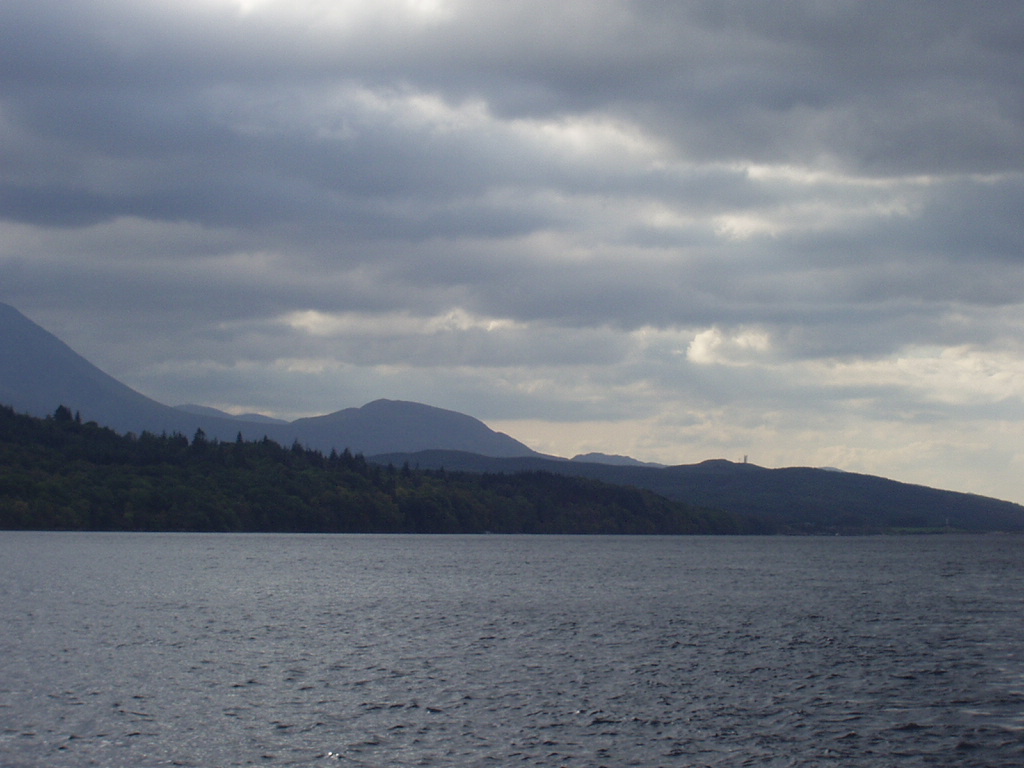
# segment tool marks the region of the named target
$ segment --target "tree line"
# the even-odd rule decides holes
[[[537,471],[485,474],[378,465],[348,450],[325,453],[295,443],[285,447],[270,439],[218,441],[197,430],[191,438],[181,434],[122,434],[83,419],[63,405],[45,420],[21,414],[0,405],[0,528],[46,530],[390,533],[669,534],[753,533],[753,526],[743,518],[666,499],[650,491]]]

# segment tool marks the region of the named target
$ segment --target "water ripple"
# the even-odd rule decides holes
[[[660,538],[203,536],[0,533],[0,604],[6,623],[0,635],[0,753],[6,766],[229,766],[262,765],[385,766],[819,766],[1024,766],[1024,661],[1019,630],[1024,582],[1023,540],[1013,537],[842,539],[682,539]]]

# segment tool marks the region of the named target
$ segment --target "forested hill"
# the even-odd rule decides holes
[[[914,485],[868,475],[803,467],[773,469],[721,460],[708,460],[698,464],[661,467],[605,464],[540,457],[496,458],[449,451],[431,451],[412,454],[391,454],[367,457],[372,462],[401,464],[406,462],[415,467],[483,472],[544,471],[646,489],[665,497],[695,505],[728,511],[755,520],[772,532],[796,534],[863,534],[905,532],[1005,532],[1024,533],[1024,506],[992,498]]]
[[[202,435],[121,435],[92,423],[84,423],[63,406],[45,420],[18,414],[10,407],[0,406],[0,529],[187,531],[494,533],[681,534],[760,532],[740,516],[700,509],[643,490],[543,472],[484,474],[376,466],[347,451],[328,455],[295,444],[288,448],[268,439],[257,442],[219,442]]]

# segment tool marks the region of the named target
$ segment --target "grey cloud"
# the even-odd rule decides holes
[[[1024,174],[1015,174],[988,180],[965,179],[940,187],[914,226],[903,233],[903,243],[927,249],[932,253],[947,253],[954,262],[968,262],[985,261],[1008,262],[1018,266],[1024,255],[1024,235],[1020,223],[1020,215],[1024,208]]]
[[[850,409],[883,418],[885,407],[939,421],[954,409],[922,402],[897,384],[876,392],[800,385],[788,370],[818,360],[883,361],[909,347],[966,347],[1019,355],[1019,296],[1024,198],[1024,7],[1017,1],[920,3],[715,0],[664,2],[452,3],[452,14],[418,22],[368,4],[257,3],[248,15],[231,3],[170,4],[135,0],[7,0],[0,9],[0,296],[51,327],[109,370],[157,395],[182,393],[222,406],[232,399],[306,412],[392,395],[508,417],[589,418],[657,413],[669,401],[678,412],[758,399],[764,409]],[[307,309],[385,319],[401,312],[428,319],[454,310],[509,322],[500,333],[474,328],[309,336],[277,322],[289,312]],[[755,329],[773,341],[765,365],[702,367],[685,362],[685,339],[712,326],[726,334]],[[666,334],[665,348],[638,350],[633,333],[650,327]],[[330,363],[322,372],[281,368],[287,357]]]
[[[693,180],[691,189],[660,189],[680,182],[648,173],[626,177],[568,168],[563,162],[473,135],[438,138],[408,127],[367,124],[350,109],[335,118],[349,120],[350,137],[330,140],[310,133],[288,92],[326,95],[328,82],[416,83],[456,99],[476,93],[499,112],[509,78],[557,95],[558,113],[604,110],[655,129],[686,153],[724,160],[765,159],[813,160],[822,153],[866,167],[946,169],[1019,166],[1020,116],[1003,108],[1019,96],[1021,80],[1005,72],[1016,50],[998,38],[992,7],[966,14],[958,4],[944,4],[939,12],[902,8],[884,15],[866,6],[789,4],[779,13],[744,4],[568,4],[554,27],[538,25],[525,9],[515,13],[471,6],[467,20],[424,35],[408,52],[341,38],[333,55],[321,39],[311,47],[287,24],[274,31],[257,20],[204,17],[198,44],[186,42],[184,24],[114,6],[123,28],[104,29],[118,17],[100,3],[69,18],[20,30],[35,16],[24,10],[5,28],[68,54],[64,70],[52,78],[31,75],[45,63],[61,67],[23,45],[9,47],[2,68],[15,83],[4,112],[22,129],[50,139],[42,148],[114,163],[139,186],[119,193],[79,174],[9,191],[4,209],[11,218],[80,225],[123,215],[196,221],[215,226],[261,226],[301,222],[307,238],[333,237],[340,227],[355,235],[415,238],[521,234],[553,223],[535,213],[484,210],[476,206],[422,208],[422,201],[477,197],[494,185],[565,189],[577,194],[663,194],[698,211],[724,193],[738,206],[766,193],[725,174]],[[523,35],[542,53],[523,67]],[[269,83],[258,81],[262,66],[276,73]],[[402,201],[420,206],[416,213],[403,216]],[[63,76],[90,74],[72,88]],[[273,36],[276,45],[261,45],[257,32]],[[961,83],[971,92],[967,103],[956,94]],[[460,93],[459,83],[469,79],[474,87]],[[165,78],[151,81],[146,67]],[[575,30],[567,46],[563,29]]]
[[[556,114],[561,110],[611,110],[659,129],[684,152],[704,157],[817,161],[823,155],[873,172],[906,169],[986,170],[1019,166],[1022,146],[1020,126],[1021,48],[1009,30],[1020,28],[1022,10],[1014,3],[971,5],[960,2],[917,4],[789,2],[789,4],[717,3],[635,3],[589,9],[574,3],[562,23],[573,30],[574,44],[563,36],[548,37],[544,25],[526,32],[539,49],[524,67],[518,37],[491,38],[495,28],[483,22],[471,28],[488,48],[476,87],[501,111],[504,91],[512,92],[511,113]],[[612,27],[586,23],[594,16],[615,19]],[[528,93],[539,94],[534,103],[524,105]],[[502,18],[501,23],[522,23],[522,18]],[[423,83],[436,71],[428,66]]]

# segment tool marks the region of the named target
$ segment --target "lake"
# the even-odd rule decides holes
[[[0,766],[26,766],[449,766],[986,766],[1024,766],[1024,536],[829,537],[596,537],[29,533],[0,531]]]

